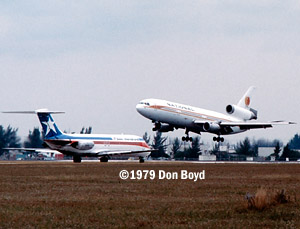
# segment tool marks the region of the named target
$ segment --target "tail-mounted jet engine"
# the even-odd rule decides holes
[[[251,108],[249,110],[238,106],[236,105],[228,105],[226,108],[226,112],[236,117],[244,120],[248,120],[257,119],[257,111]]]
[[[94,146],[94,142],[92,141],[78,141],[74,142],[70,145],[77,149],[82,150],[89,150],[93,148]]]

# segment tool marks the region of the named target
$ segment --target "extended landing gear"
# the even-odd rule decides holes
[[[191,141],[192,143],[193,139],[193,138],[188,136],[187,134],[187,136],[183,136],[182,139],[182,141],[188,141],[186,142]]]
[[[154,126],[152,129],[154,131],[156,131],[160,129],[161,127],[161,123],[159,122],[154,122],[153,120]]]
[[[190,135],[188,134],[189,132],[187,129],[185,133],[187,135],[182,137],[182,141],[188,141],[186,142],[191,141],[192,143],[193,139],[193,138],[188,136]]]
[[[108,162],[108,157],[105,156],[100,158],[100,162]]]
[[[144,158],[143,157],[139,157],[139,161],[140,163],[144,163]]]
[[[224,138],[219,136],[217,137],[213,137],[213,141],[222,142],[224,142]]]
[[[79,156],[73,156],[73,162],[76,163],[81,163],[81,157]]]

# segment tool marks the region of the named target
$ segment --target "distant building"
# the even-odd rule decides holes
[[[228,152],[228,146],[226,145],[222,145],[219,147],[219,151],[222,152]]]
[[[274,151],[275,147],[258,147],[258,156],[261,157],[267,157],[274,153]]]
[[[216,155],[199,155],[199,161],[216,161]]]
[[[200,147],[201,151],[201,155],[210,155],[210,146],[208,145],[201,145],[201,149]]]

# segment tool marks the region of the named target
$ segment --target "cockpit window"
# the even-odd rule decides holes
[[[150,106],[150,103],[146,102],[141,102],[139,103],[145,105]]]

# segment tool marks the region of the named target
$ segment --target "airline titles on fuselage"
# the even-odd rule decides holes
[[[191,107],[186,106],[178,104],[173,103],[169,103],[168,101],[167,106],[168,104],[171,108],[172,107],[184,110],[190,111],[194,111],[195,110]]]

